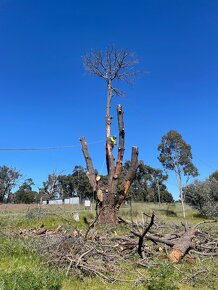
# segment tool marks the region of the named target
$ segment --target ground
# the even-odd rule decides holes
[[[69,205],[57,206],[47,205],[43,206],[35,205],[9,205],[1,204],[0,209],[0,289],[4,290],[19,289],[35,290],[39,289],[51,290],[102,289],[137,289],[162,290],[179,289],[183,290],[196,289],[218,289],[217,275],[218,263],[215,257],[196,257],[189,255],[178,264],[173,265],[167,259],[163,248],[157,248],[157,254],[143,262],[135,250],[126,252],[127,259],[122,258],[121,251],[113,252],[111,243],[122,236],[126,237],[129,233],[129,229],[125,225],[104,229],[96,227],[90,230],[90,241],[83,246],[94,245],[95,250],[100,251],[101,237],[108,238],[103,244],[108,246],[104,252],[111,253],[117,260],[112,264],[116,270],[112,277],[113,269],[108,268],[104,276],[110,279],[115,277],[117,279],[108,281],[105,278],[80,268],[72,269],[64,261],[60,259],[61,248],[70,251],[68,257],[75,257],[78,252],[73,252],[73,248],[69,250],[67,243],[63,242],[58,252],[55,244],[51,245],[51,240],[49,240],[50,245],[47,249],[48,241],[46,236],[34,235],[34,231],[43,227],[56,238],[56,231],[60,229],[61,236],[66,235],[73,235],[73,245],[77,251],[81,250],[79,240],[83,241],[87,226],[83,219],[85,215],[90,222],[94,216],[94,210]],[[134,203],[131,211],[129,205],[124,205],[120,210],[120,215],[123,219],[131,221],[130,211],[132,214],[132,218],[135,224],[142,222],[147,217],[142,213],[150,214],[153,210],[161,223],[160,231],[166,228],[170,229],[184,221],[180,204],[160,204]],[[197,212],[187,206],[187,220],[189,224],[194,225],[204,220]],[[203,224],[203,229],[210,232],[218,239],[218,224]],[[75,213],[79,213],[79,221],[74,220]],[[100,237],[98,242],[96,236]],[[208,285],[204,286],[206,280]]]

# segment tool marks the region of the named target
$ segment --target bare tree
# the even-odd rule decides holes
[[[124,152],[124,147],[125,133],[124,126],[122,105],[117,105],[118,132],[118,149],[116,163],[113,153],[116,141],[111,134],[112,117],[111,114],[111,102],[114,95],[120,96],[124,93],[113,85],[117,81],[131,82],[137,73],[134,69],[134,66],[137,62],[137,60],[131,52],[127,50],[117,49],[113,46],[109,46],[105,51],[93,50],[84,56],[83,61],[85,68],[91,73],[101,78],[106,82],[107,88],[106,117],[106,155],[107,171],[108,175],[107,184],[103,183],[95,173],[91,158],[89,154],[87,144],[84,137],[81,138],[82,149],[85,158],[88,171],[88,178],[93,190],[96,194],[97,202],[97,215],[99,215],[99,220],[101,224],[110,223],[115,223],[117,219],[117,211],[127,196],[129,188],[134,179],[138,165],[138,147],[132,147],[132,152],[131,163],[118,195],[117,187],[119,175],[121,174]]]

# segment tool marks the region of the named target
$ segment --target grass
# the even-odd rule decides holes
[[[157,290],[172,289],[173,281],[175,281],[174,289],[188,290],[195,289],[218,289],[218,276],[217,278],[218,260],[212,261],[208,259],[203,262],[199,260],[194,260],[191,264],[184,260],[179,264],[175,266],[170,265],[167,261],[154,261],[154,267],[138,267],[133,256],[131,265],[124,262],[119,265],[122,270],[120,278],[123,282],[106,283],[96,277],[87,276],[83,277],[76,276],[72,277],[66,277],[64,273],[56,268],[48,268],[43,262],[40,256],[35,252],[30,239],[26,240],[21,238],[15,234],[21,230],[33,227],[38,227],[43,223],[47,229],[56,229],[59,225],[63,225],[68,229],[77,228],[85,231],[86,227],[82,219],[85,215],[90,221],[94,215],[94,211],[84,209],[84,207],[73,208],[67,205],[61,206],[40,206],[33,205],[29,206],[23,205],[0,205],[0,225],[1,229],[0,238],[0,290],[27,290],[56,290],[60,289],[65,290],[79,290],[83,289],[88,290],[114,290],[118,289],[122,290],[139,289]],[[132,217],[134,221],[141,220],[146,217],[142,213],[151,214],[154,210],[159,219],[171,224],[184,222],[180,204],[176,203],[171,205],[161,204],[133,203]],[[195,224],[203,220],[192,208],[186,205],[186,212],[187,216],[186,221],[190,224]],[[124,205],[120,210],[120,215],[127,220],[131,220],[130,209],[129,205]],[[134,272],[138,270],[147,282],[145,284],[130,282],[135,279]],[[117,235],[126,233],[127,229],[121,225],[110,232]],[[204,226],[209,231],[213,226],[213,231],[218,234],[218,226],[215,224],[208,224]],[[73,220],[73,212],[78,212],[80,217],[79,223]],[[187,277],[179,284],[183,277]],[[166,284],[168,279],[171,285]],[[206,279],[208,285],[205,286]],[[158,281],[157,277],[161,277]]]
[[[0,289],[9,290],[19,290],[57,290],[61,289],[62,282],[63,278],[63,274],[53,269],[49,269],[43,265],[39,257],[32,249],[30,243],[27,243],[23,240],[16,237],[10,237],[0,234]]]

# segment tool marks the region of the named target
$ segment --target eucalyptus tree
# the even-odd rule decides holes
[[[59,175],[54,172],[50,174],[49,173],[47,180],[43,182],[43,186],[44,187],[40,188],[40,194],[48,199],[52,199],[56,197],[61,195],[61,189],[59,181]]]
[[[74,196],[79,196],[81,201],[86,198],[88,198],[92,199],[93,195],[92,189],[89,183],[89,180],[87,176],[87,172],[82,166],[76,165],[74,168],[72,173],[67,175],[59,175],[58,179],[62,193],[62,198],[64,198]]]
[[[11,191],[16,185],[17,180],[21,177],[21,174],[17,169],[10,167],[3,165],[5,166],[0,166],[0,202],[2,202],[9,198],[12,193]]]
[[[161,142],[158,147],[160,154],[158,158],[162,164],[165,169],[174,171],[176,174],[179,190],[182,207],[183,215],[185,218],[185,208],[184,204],[185,196],[185,191],[183,191],[183,185],[184,179],[186,184],[191,177],[195,177],[198,175],[198,171],[192,162],[191,146],[184,141],[180,133],[174,130],[170,130],[168,133],[163,136]]]
[[[153,202],[173,202],[173,197],[168,191],[166,186],[164,183],[168,178],[167,174],[163,172],[163,170],[146,165],[143,161],[140,161],[136,174],[135,180],[133,182],[130,188],[130,192],[132,200],[136,201]],[[124,174],[128,170],[130,165],[130,161],[125,161],[123,168]]]
[[[39,201],[39,196],[38,192],[37,192],[32,189],[35,184],[31,178],[27,178],[29,179],[25,179],[23,183],[19,186],[18,190],[13,194],[13,198],[15,203],[27,203],[25,204],[37,202]]]

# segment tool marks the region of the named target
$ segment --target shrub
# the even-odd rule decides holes
[[[1,272],[0,275],[0,289],[5,290],[43,290],[57,290],[61,289],[61,280],[60,276],[57,275],[50,271],[46,271],[38,273],[37,274],[29,270],[23,269],[17,269],[11,272]]]
[[[175,290],[179,289],[177,285],[176,284],[177,279],[177,275],[173,266],[166,263],[162,263],[156,268],[150,268],[149,270],[150,274],[150,278],[148,280],[148,285],[147,283],[148,290]]]
[[[215,178],[211,178],[204,181],[196,181],[191,184],[184,189],[184,190],[186,194],[186,202],[188,203],[195,208],[198,209],[199,213],[203,216],[212,217],[218,217],[218,182]]]

